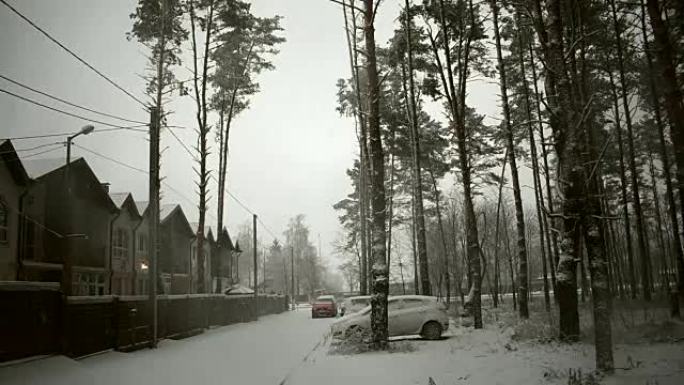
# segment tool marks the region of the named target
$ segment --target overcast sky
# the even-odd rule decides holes
[[[281,15],[286,40],[274,62],[276,70],[262,75],[259,79],[262,91],[253,98],[251,108],[236,119],[231,134],[228,188],[239,199],[258,214],[275,235],[281,238],[288,219],[299,213],[305,214],[314,240],[320,232],[324,257],[332,251],[331,245],[340,229],[333,204],[349,194],[350,184],[345,172],[358,153],[352,120],[339,117],[336,111],[336,79],[350,76],[341,8],[326,0],[254,0],[253,11],[259,16]],[[13,2],[15,7],[97,68],[138,97],[143,98],[144,82],[140,77],[146,66],[147,49],[124,38],[131,26],[129,15],[135,8],[135,0],[23,0]],[[149,120],[147,112],[136,102],[99,77],[4,7],[0,5],[0,74],[84,106],[145,122]],[[73,154],[87,159],[102,182],[109,182],[113,192],[131,191],[138,200],[147,200],[147,176],[92,154],[89,150],[143,169],[148,167],[148,146],[145,132],[95,132],[77,139]],[[76,131],[86,122],[37,107],[0,93],[0,138]],[[162,186],[163,203],[180,203],[191,221],[197,219],[194,166],[189,156],[167,132],[162,134],[162,172],[172,189]],[[190,127],[174,131],[191,147],[196,141],[193,99],[176,95],[169,124]],[[378,44],[386,43],[394,29],[400,1],[385,0],[380,9],[376,27]],[[496,87],[480,83],[468,90],[480,113],[497,114]],[[236,233],[239,225],[250,220],[252,216],[227,196],[227,223],[231,233]],[[0,88],[43,101],[47,100],[0,79]],[[52,139],[15,141],[17,149],[26,149],[64,139]],[[208,223],[215,226],[216,188],[212,181]],[[57,146],[53,151],[36,157],[63,157],[65,150]],[[178,78],[190,78],[190,71],[179,69]],[[266,242],[273,238],[261,230]],[[108,127],[95,123],[96,130]]]

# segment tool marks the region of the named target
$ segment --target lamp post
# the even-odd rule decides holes
[[[73,233],[74,228],[73,223],[71,200],[71,185],[70,174],[71,152],[71,145],[74,139],[81,135],[87,135],[94,131],[94,125],[85,125],[75,134],[68,137],[66,143],[67,148],[65,173],[66,191],[67,195],[65,201],[65,213],[67,220],[68,233]],[[63,276],[62,289],[64,294],[68,296],[72,294],[72,267],[73,263],[71,253],[71,237],[64,237],[65,243],[65,250],[63,268]]]

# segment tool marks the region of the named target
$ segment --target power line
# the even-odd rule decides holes
[[[11,83],[29,90],[52,99],[76,108],[107,117],[116,119],[132,123],[145,124],[147,123],[143,122],[129,119],[115,115],[99,111],[86,107],[70,102],[64,99],[39,90],[17,81],[0,74],[0,78],[1,78]]]
[[[65,137],[75,134],[72,132],[63,132],[65,133],[48,134],[27,136],[0,138],[0,140],[10,140],[14,141],[19,140],[38,139],[45,138],[61,137]],[[104,129],[99,129],[95,132],[105,132],[125,130],[138,132],[142,132],[147,133],[147,130],[140,129],[137,127],[142,127],[146,125],[141,125],[137,126],[120,127]]]
[[[127,129],[132,128],[145,126],[148,124],[144,124],[133,126],[122,126],[109,123],[89,118],[76,114],[53,107],[47,105],[25,97],[14,93],[10,91],[0,88],[0,92],[4,93],[24,101],[47,109],[88,122],[92,122],[115,128]]]
[[[252,210],[239,199],[229,190],[226,187],[225,192],[229,194],[228,195],[246,211],[251,215],[255,215],[255,212]],[[258,221],[263,227],[274,239],[278,239],[278,238],[274,233],[263,221],[260,216],[256,216]],[[209,177],[213,179],[217,181],[216,179],[213,175]]]
[[[16,149],[13,151],[8,151],[0,152],[0,155],[17,152],[17,153],[21,152],[25,152],[32,151],[50,146],[54,146],[60,144],[62,144],[62,142],[52,142],[54,143],[50,143],[36,146],[30,148],[20,149]]]
[[[79,61],[93,71],[112,85],[146,108],[148,108],[146,104],[129,92],[105,75],[60,42],[13,7],[5,0],[0,0],[3,4],[11,10],[17,15],[45,36]]]
[[[102,154],[95,151],[74,143],[73,145],[81,149],[94,155],[124,167],[144,174],[149,175],[148,171],[128,164],[108,156]],[[196,203],[181,192],[166,182],[164,181],[160,181],[163,185],[194,206]],[[216,219],[215,217],[207,212],[207,215],[212,219]]]
[[[195,155],[186,145],[174,132],[171,128],[171,126],[165,126],[175,139],[191,157],[193,160],[198,161],[197,157]]]
[[[56,151],[56,150],[60,150],[62,147],[60,142],[60,146],[58,147],[56,147],[46,150],[40,152],[27,155],[22,157],[22,159],[25,159],[33,157],[39,155]]]

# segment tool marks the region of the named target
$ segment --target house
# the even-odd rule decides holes
[[[164,293],[169,294],[178,294],[189,293],[191,289],[190,262],[191,258],[191,246],[194,236],[194,232],[189,223],[180,205],[176,204],[166,204],[160,206],[159,251],[159,255],[158,268],[161,275],[163,285]]]
[[[217,238],[212,246],[212,292],[223,292],[234,283],[233,272],[234,259],[238,250],[234,245],[225,226],[217,236]]]
[[[22,243],[19,250],[20,272],[20,279],[35,281],[55,281],[62,282],[64,292],[73,295],[103,295],[109,293],[110,230],[112,220],[118,211],[108,194],[108,185],[102,184],[84,159],[79,157],[67,167],[63,159],[40,159],[23,161],[28,175],[33,181],[29,187],[22,209],[25,214],[25,219],[22,224]]]
[[[20,213],[22,201],[29,183],[29,178],[11,142],[7,140],[0,143],[0,281],[16,280],[18,273],[18,255],[21,218]]]
[[[204,251],[204,288],[203,292],[211,292],[211,270],[212,252],[214,248],[215,241],[212,230],[210,226],[205,226],[205,239],[203,247]],[[191,242],[191,262],[190,266],[191,270],[191,293],[199,293],[199,270],[197,250],[197,244],[198,238],[196,235]],[[200,223],[194,222],[190,224],[192,229],[198,229]]]
[[[110,253],[110,293],[120,295],[132,295],[135,291],[135,232],[141,220],[141,216],[131,194],[129,193],[109,193],[110,197],[118,209],[118,213],[113,217],[110,228],[111,232]]]

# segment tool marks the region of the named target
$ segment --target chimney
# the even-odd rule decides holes
[[[109,192],[110,183],[101,183],[102,188],[104,189],[106,193],[110,193]]]

